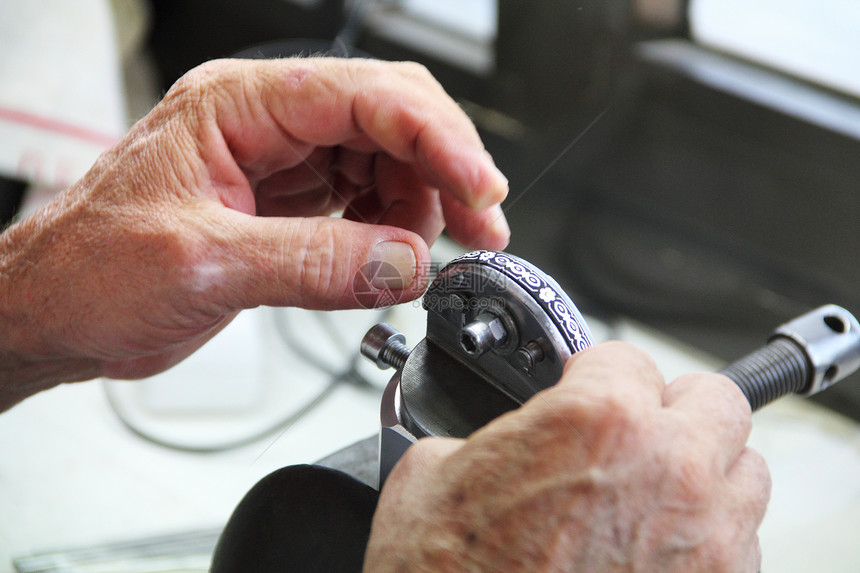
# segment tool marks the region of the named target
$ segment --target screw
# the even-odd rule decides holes
[[[402,368],[409,356],[411,351],[405,344],[405,336],[401,333],[386,323],[381,323],[372,327],[363,337],[360,348],[361,354],[373,362],[381,369],[393,368],[398,369]]]
[[[529,371],[539,362],[544,359],[544,353],[543,349],[539,343],[535,341],[532,341],[515,351],[515,359],[522,370]]]
[[[500,345],[504,342],[507,336],[507,331],[504,323],[500,318],[488,313],[480,315],[472,322],[459,329],[459,340],[462,350],[471,357],[475,358]]]

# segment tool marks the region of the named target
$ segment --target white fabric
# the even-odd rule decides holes
[[[84,174],[99,155],[125,132],[125,110],[121,73],[110,4],[106,0],[4,0],[0,4],[0,153],[0,175],[25,180],[42,187],[57,188],[66,186]]]

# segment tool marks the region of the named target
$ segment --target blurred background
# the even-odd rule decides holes
[[[860,4],[852,0],[332,0],[88,0],[77,3],[13,0],[0,10],[0,217],[5,222],[27,212],[73,181],[188,69],[212,58],[285,56],[324,52],[423,62],[472,117],[496,162],[512,183],[505,209],[514,234],[509,250],[554,275],[589,319],[599,338],[629,339],[655,352],[667,377],[693,369],[716,369],[763,343],[775,326],[829,301],[860,313],[860,192]],[[379,391],[389,375],[355,367],[354,355],[363,331],[381,317],[372,311],[330,316],[263,309],[235,324],[190,363],[145,384],[65,387],[30,400],[0,418],[0,443],[8,458],[0,472],[0,543],[12,556],[36,553],[52,545],[72,545],[211,524],[214,532],[246,489],[268,471],[290,462],[311,461],[375,431]],[[860,381],[857,374],[805,403],[789,398],[757,414],[753,445],[765,451],[775,477],[774,505],[762,531],[766,571],[857,571],[860,554],[847,540],[860,528]],[[87,492],[94,466],[138,487],[91,491],[89,502],[70,507],[61,472]],[[423,336],[423,313],[408,305],[387,315],[415,342]],[[150,500],[150,511],[131,527],[118,527],[108,508],[134,521],[122,508],[134,494]],[[67,532],[92,501],[113,498],[72,536]],[[442,263],[459,252],[444,242],[435,252]],[[74,438],[105,441],[81,454]],[[192,476],[194,491],[176,488],[179,475]],[[43,480],[53,467],[64,468],[49,485]],[[64,518],[48,512],[47,505],[66,509]],[[319,336],[295,339],[295,331]],[[312,340],[310,352],[296,342]]]

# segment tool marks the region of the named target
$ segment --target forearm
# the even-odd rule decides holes
[[[55,360],[30,360],[9,352],[0,352],[0,412],[8,409],[27,398],[43,390],[49,389],[63,382],[86,380],[97,377],[97,369],[91,361],[80,359],[59,361]]]
[[[38,274],[39,261],[32,259],[32,252],[26,239],[37,225],[34,221],[26,221],[0,234],[0,413],[33,394],[65,382],[89,379],[98,375],[94,361],[70,355],[65,356],[53,351],[44,328],[46,319],[41,311],[45,310],[38,295],[30,285],[32,277]],[[64,277],[53,277],[54,281]]]

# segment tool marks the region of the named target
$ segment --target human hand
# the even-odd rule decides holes
[[[373,286],[403,301],[419,296],[427,280],[428,246],[446,225],[451,236],[469,247],[502,248],[510,235],[499,205],[507,191],[507,182],[492,163],[469,119],[420,65],[317,58],[262,61],[217,60],[193,70],[176,84],[157,107],[96,163],[88,174],[43,210],[0,235],[0,388],[16,383],[18,398],[58,382],[95,377],[135,378],[154,374],[180,361],[217,332],[241,309],[267,304],[329,309],[369,305],[379,297],[372,292],[356,292],[352,281],[367,263],[389,262],[400,274]],[[327,216],[344,209],[343,219]]]
[[[736,385],[718,374],[685,375],[667,386],[650,358],[626,344],[606,343],[573,355],[559,384],[539,394],[516,411],[504,415],[465,440],[425,438],[410,448],[386,481],[374,519],[364,571],[553,573],[560,572],[755,572],[761,560],[757,534],[770,494],[770,477],[762,457],[745,445],[751,427],[750,408]]]

